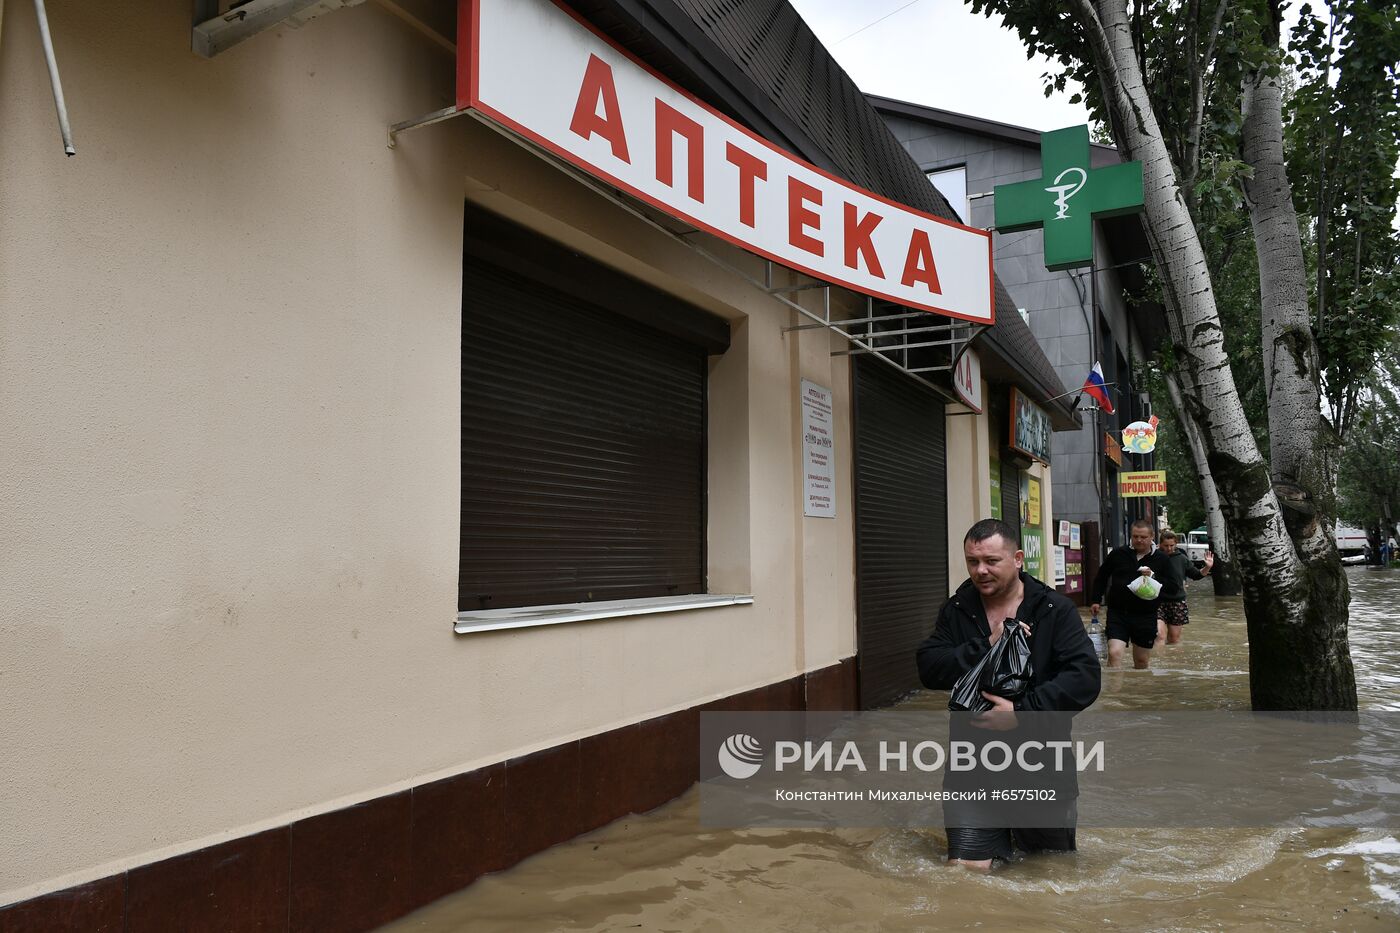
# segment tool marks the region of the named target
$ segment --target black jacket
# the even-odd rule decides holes
[[[1100,695],[1101,670],[1097,655],[1075,607],[1069,599],[1022,572],[1024,595],[1016,617],[1031,627],[1032,680],[1030,689],[1014,704],[1017,710],[1077,712],[1086,708]],[[990,629],[980,595],[969,578],[941,608],[932,635],[917,648],[916,657],[922,683],[930,689],[949,690],[990,648]]]
[[[1142,558],[1129,546],[1122,546],[1112,550],[1101,566],[1091,588],[1091,602],[1103,604],[1106,593],[1109,617],[1121,620],[1156,621],[1161,594],[1151,600],[1145,600],[1133,594],[1128,588],[1128,584],[1139,576],[1139,566],[1146,566],[1151,569],[1156,580],[1165,584],[1171,572],[1165,552],[1157,548]]]
[[[1163,585],[1159,598],[1163,601],[1184,601],[1186,597],[1185,586],[1185,579],[1198,580],[1204,579],[1204,574],[1196,568],[1190,559],[1183,551],[1178,550],[1172,554],[1165,556],[1164,572],[1158,576]]]

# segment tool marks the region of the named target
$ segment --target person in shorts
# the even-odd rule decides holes
[[[1023,571],[1024,554],[1017,546],[1018,533],[999,519],[985,519],[974,524],[964,537],[964,553],[969,577],[940,609],[933,633],[917,648],[916,661],[922,683],[930,689],[948,690],[986,655],[1009,627],[1021,626],[1030,636],[1032,676],[1025,692],[1015,701],[983,692],[994,709],[984,716],[1000,717],[985,728],[1030,730],[1064,726],[1064,735],[1052,737],[1068,739],[1068,715],[1085,709],[1098,697],[1102,681],[1099,661],[1076,608],[1069,599]],[[1056,818],[1040,821],[1040,828],[1012,829],[995,825],[995,818],[1007,811],[994,811],[989,825],[986,809],[944,802],[949,864],[986,869],[994,859],[1010,859],[1013,845],[1025,851],[1074,851],[1077,787],[1071,771],[1065,793],[1056,797]],[[1017,725],[1016,711],[1031,713],[1065,712],[1065,717],[1021,717],[1037,723]],[[1010,736],[1010,732],[993,730],[985,735]]]
[[[1155,645],[1180,643],[1185,625],[1189,623],[1189,615],[1186,600],[1185,583],[1186,579],[1199,580],[1210,574],[1214,561],[1213,552],[1206,551],[1203,570],[1198,570],[1188,556],[1178,548],[1178,536],[1171,529],[1165,529],[1160,536],[1160,550],[1166,557],[1164,573],[1160,581],[1163,585],[1158,604],[1158,627]]]
[[[1091,612],[1096,616],[1106,597],[1108,614],[1106,633],[1108,641],[1108,668],[1120,668],[1125,647],[1131,642],[1134,669],[1147,669],[1150,663],[1151,651],[1156,641],[1159,598],[1143,599],[1128,588],[1140,576],[1153,576],[1161,583],[1167,571],[1166,556],[1155,545],[1152,524],[1146,520],[1137,520],[1130,527],[1130,545],[1111,550],[1098,571],[1091,590]]]

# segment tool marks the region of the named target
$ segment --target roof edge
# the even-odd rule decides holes
[[[866,93],[866,98],[876,110],[952,127],[1038,147],[1041,142],[1042,131],[902,100]],[[1116,147],[1090,141],[1091,149],[1117,154]]]

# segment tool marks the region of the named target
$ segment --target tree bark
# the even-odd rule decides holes
[[[1199,430],[1187,411],[1182,393],[1174,372],[1165,372],[1164,377],[1178,422],[1182,427],[1196,472],[1196,479],[1206,513],[1206,524],[1215,560],[1210,575],[1216,596],[1237,596],[1241,594],[1241,585],[1231,549],[1218,493],[1207,460],[1207,450]]]
[[[1116,0],[1074,0],[1072,9],[1085,34],[1104,86],[1120,151],[1144,163],[1145,229],[1162,284],[1174,354],[1179,363],[1185,406],[1200,432],[1227,522],[1230,545],[1239,565],[1250,640],[1251,701],[1255,709],[1356,709],[1355,687],[1345,638],[1346,582],[1333,546],[1331,567],[1314,534],[1306,535],[1308,563],[1296,551],[1266,464],[1253,438],[1233,380],[1204,251],[1182,194],[1137,61],[1124,5]],[[1293,426],[1278,424],[1274,433],[1287,433]]]
[[[1302,618],[1288,617],[1288,625],[1272,626],[1271,636],[1258,646],[1251,630],[1251,670],[1256,662],[1291,672],[1287,678],[1270,678],[1251,692],[1264,692],[1270,704],[1289,703],[1295,694],[1325,704],[1349,696],[1354,709],[1355,684],[1347,637],[1349,590],[1335,542],[1335,435],[1323,422],[1317,345],[1310,323],[1306,263],[1284,155],[1282,97],[1278,76],[1279,58],[1272,55],[1243,81],[1241,155],[1254,172],[1245,189],[1260,271],[1262,320],[1261,333],[1270,428],[1271,479],[1295,553],[1301,565]],[[1271,0],[1264,34],[1271,53],[1277,53],[1279,41],[1278,0]],[[1308,658],[1307,669],[1298,670],[1297,658]]]

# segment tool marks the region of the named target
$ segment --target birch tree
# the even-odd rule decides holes
[[[1211,573],[1217,585],[1217,595],[1228,595],[1220,591],[1236,589],[1233,579],[1224,587],[1219,586],[1220,567],[1229,568],[1224,572],[1233,578],[1236,564],[1225,524],[1225,517],[1207,458],[1207,446],[1194,422],[1189,419],[1180,419],[1202,501],[1208,535],[1215,553],[1216,564]],[[1185,411],[1185,400],[1175,373],[1165,371],[1162,377],[1175,411]]]
[[[1370,386],[1378,361],[1393,342],[1400,304],[1400,243],[1392,234],[1400,185],[1395,169],[1400,156],[1400,0],[1334,0],[1319,13],[1304,3],[1290,39],[1284,114],[1287,171],[1301,221],[1324,401],[1324,427],[1343,440],[1378,397]],[[1234,25],[1218,8],[1211,14],[1215,28],[1226,27],[1215,48],[1225,51],[1226,62],[1176,54],[1168,64],[1186,77],[1175,82],[1149,79],[1158,111],[1165,100],[1175,122],[1164,127],[1168,148],[1183,175],[1182,161],[1197,153],[1189,204],[1207,256],[1236,385],[1257,440],[1268,446],[1266,380],[1260,356],[1262,311],[1257,253],[1247,248],[1253,232],[1242,194],[1249,181],[1247,166],[1239,160],[1243,99],[1228,92],[1242,80],[1228,69],[1258,54],[1240,47],[1229,37]],[[1176,22],[1160,10],[1138,6],[1132,15],[1148,20],[1134,29],[1141,57],[1155,57],[1155,49],[1185,47],[1201,12],[1184,6]],[[1189,421],[1177,417],[1175,434],[1188,436],[1201,498],[1209,499],[1214,487]],[[1212,578],[1218,594],[1240,592],[1229,586],[1230,562],[1218,560]],[[1155,361],[1158,375],[1172,378],[1170,353]],[[1202,101],[1199,124],[1182,101]],[[1190,151],[1174,134],[1199,141]],[[1211,528],[1220,528],[1221,517],[1212,509]],[[1157,396],[1167,397],[1167,386],[1161,381]]]
[[[1285,106],[1285,139],[1296,208],[1308,221],[1315,270],[1312,304],[1322,363],[1322,387],[1330,422],[1344,439],[1363,408],[1378,398],[1372,390],[1378,359],[1388,353],[1400,311],[1400,244],[1394,230],[1400,182],[1396,169],[1400,154],[1400,0],[1334,0],[1318,14],[1308,3],[1301,6],[1290,44],[1298,84]]]
[[[1033,51],[1046,52],[1089,89],[1091,105],[1105,117],[1121,153],[1144,164],[1144,227],[1161,286],[1184,415],[1199,433],[1241,577],[1250,642],[1250,696],[1255,709],[1356,709],[1356,691],[1347,640],[1348,585],[1330,531],[1335,515],[1324,445],[1317,348],[1309,325],[1305,265],[1284,159],[1277,0],[1229,8],[1228,1],[1172,3],[1134,0],[1136,17],[1131,17],[1125,0],[1071,0],[1067,3],[973,0],[973,10],[1000,12]],[[1199,66],[1202,55],[1219,64],[1222,40],[1249,51],[1232,59],[1246,68],[1232,86],[1228,67],[1214,70],[1215,93],[1233,95],[1240,103],[1245,160],[1254,172],[1248,195],[1267,318],[1261,322],[1270,426],[1270,461],[1263,456],[1250,427],[1233,377],[1207,257],[1191,211],[1209,91]],[[1143,23],[1164,21],[1180,28],[1184,39],[1174,51],[1189,67],[1149,59]],[[1176,145],[1169,148],[1154,101],[1173,100]],[[1152,94],[1148,78],[1158,83],[1184,76],[1192,83],[1182,94]],[[1156,20],[1142,15],[1149,4]]]

